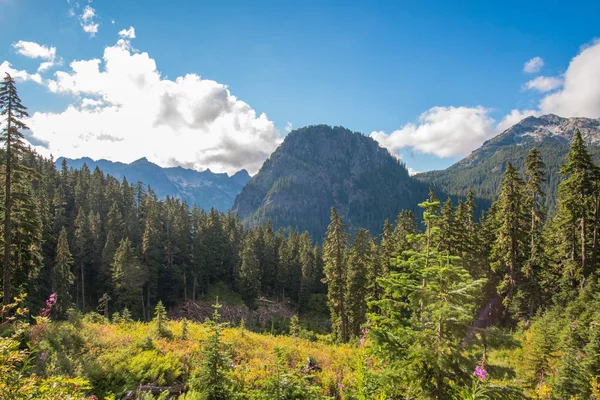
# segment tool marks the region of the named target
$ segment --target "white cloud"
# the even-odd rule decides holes
[[[543,114],[552,113],[565,117],[581,116],[582,117],[591,117],[595,118],[600,117],[600,40],[596,40],[590,45],[583,47],[579,54],[570,61],[568,68],[563,76],[564,82],[562,89],[546,96],[540,103],[540,109]]]
[[[46,60],[54,60],[56,56],[56,47],[49,47],[33,42],[25,41],[21,40],[11,45],[16,49],[17,53],[25,56],[31,58],[40,58]]]
[[[524,64],[523,71],[526,73],[536,73],[540,71],[544,64],[543,58],[539,57],[534,57],[528,61]]]
[[[105,48],[102,59],[79,60],[71,63],[69,71],[57,71],[54,79],[46,82],[50,92],[72,96],[75,102],[62,112],[52,113],[36,112],[28,122],[34,138],[48,144],[46,148],[37,148],[40,152],[57,156],[104,158],[126,163],[145,156],[162,166],[179,165],[199,170],[208,169],[232,173],[243,168],[254,174],[281,141],[279,132],[265,114],[258,114],[249,105],[233,96],[225,85],[190,74],[170,80],[161,76],[153,59],[147,53],[134,51],[128,39],[120,39],[116,45]]]
[[[287,123],[284,129],[286,133],[290,133],[293,129],[293,126],[291,122],[287,122]]]
[[[79,1],[67,0],[67,2],[69,5],[69,16],[73,17],[77,16],[81,27],[82,27],[83,31],[90,34],[90,37],[94,37],[98,31],[100,23],[96,22],[95,20],[97,16],[96,10],[88,4],[83,9],[79,15],[80,6]],[[88,3],[92,2],[88,0]]]
[[[555,77],[550,77],[540,76],[529,81],[524,84],[523,88],[529,90],[536,90],[540,92],[547,92],[552,91],[561,87],[563,82],[561,78]]]
[[[29,74],[27,71],[14,69],[8,61],[5,61],[0,64],[0,77],[4,77],[6,73],[10,73],[11,77],[18,81],[32,81],[41,84],[44,82],[40,74],[36,73],[37,74]]]
[[[369,135],[392,153],[404,147],[412,147],[416,150],[425,153],[430,153],[440,157],[464,156],[481,145],[481,143],[493,135],[494,131],[494,120],[488,114],[490,110],[483,107],[434,107],[419,116],[417,124],[410,123],[390,134],[382,132],[373,132]]]
[[[409,174],[409,176],[413,176],[421,172],[419,171],[418,171],[410,167],[407,167],[407,170]]]
[[[127,30],[125,29],[121,30],[118,34],[121,38],[129,39],[133,39],[137,36],[135,36],[135,31],[134,27],[130,26]]]

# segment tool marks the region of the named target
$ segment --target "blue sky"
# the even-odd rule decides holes
[[[31,123],[33,141],[55,155],[103,157],[127,161],[143,155],[160,164],[229,171],[245,167],[252,173],[286,133],[286,127],[323,123],[343,126],[372,136],[418,171],[443,168],[456,161],[502,129],[526,115],[554,112],[563,116],[600,117],[600,85],[591,71],[599,71],[600,2],[510,2],[466,1],[378,2],[202,1],[72,0],[0,0],[0,62],[23,75],[19,88],[24,101],[35,115]],[[118,90],[128,86],[121,78],[135,75],[138,67],[146,86],[131,86],[128,96]],[[34,58],[30,47],[15,45],[21,41],[55,49],[55,54]],[[70,62],[99,59],[97,71],[74,71]],[[136,94],[147,109],[152,124],[139,123],[145,114],[134,106]],[[538,56],[544,65],[525,73],[523,64]],[[41,61],[61,62],[33,77]],[[116,49],[111,56],[115,67],[108,73],[106,48]],[[200,78],[174,84],[176,78],[195,73]],[[136,139],[149,142],[137,151],[131,151]],[[118,33],[133,26],[136,38]],[[92,80],[106,79],[104,85],[85,85]],[[172,146],[165,146],[158,140],[168,135]],[[146,53],[148,57],[135,61],[133,55]],[[83,18],[87,6],[94,11]],[[583,104],[572,105],[574,98]],[[179,110],[176,116],[166,111]]]

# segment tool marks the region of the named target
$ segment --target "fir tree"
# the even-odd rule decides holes
[[[577,129],[573,139],[566,163],[560,167],[560,174],[566,177],[559,185],[558,194],[558,211],[556,217],[558,221],[560,240],[563,245],[561,246],[564,278],[572,283],[579,282],[582,288],[587,276],[590,272],[588,264],[588,248],[587,244],[589,203],[589,198],[592,193],[594,182],[598,173],[597,168],[593,163],[583,141],[581,134]]]
[[[71,289],[74,282],[74,276],[71,270],[73,259],[69,248],[66,229],[63,227],[59,235],[56,252],[56,258],[54,268],[52,290],[57,296],[56,311],[60,314],[64,314],[65,311],[72,306]]]
[[[349,328],[347,310],[345,302],[346,294],[347,270],[346,265],[348,241],[348,235],[346,232],[346,226],[343,222],[342,217],[337,214],[336,210],[332,206],[331,213],[331,220],[326,235],[323,251],[323,257],[325,278],[324,282],[328,284],[328,298],[332,324],[335,328],[336,335],[341,341],[346,342],[349,338]]]
[[[0,140],[4,147],[4,227],[4,248],[3,297],[3,305],[8,305],[11,301],[11,271],[13,267],[11,259],[11,249],[12,231],[11,224],[14,188],[12,188],[14,175],[23,174],[26,170],[20,162],[20,158],[26,150],[24,138],[22,131],[30,128],[21,120],[28,117],[27,109],[22,103],[17,92],[14,79],[7,73],[0,85],[0,117],[5,118],[0,135]]]
[[[202,363],[196,375],[192,379],[192,387],[200,392],[200,400],[229,400],[232,394],[230,381],[226,374],[229,368],[230,357],[228,353],[223,349],[222,338],[223,325],[220,321],[220,317],[219,310],[221,306],[217,300],[213,307],[214,309],[212,321],[209,322],[211,333],[204,348]]]
[[[367,302],[367,284],[368,268],[371,256],[370,251],[371,242],[369,232],[364,229],[359,229],[353,241],[347,264],[347,270],[346,297],[345,302],[348,315],[348,327],[349,335],[356,337],[360,336],[361,326],[366,322]]]
[[[498,275],[499,281],[498,290],[504,297],[505,304],[508,308],[515,307],[512,311],[518,312],[519,304],[511,304],[518,297],[517,289],[522,280],[522,268],[527,256],[527,223],[528,219],[523,206],[524,202],[523,182],[510,162],[507,162],[504,177],[497,202],[497,236],[491,251],[491,265],[494,272]]]

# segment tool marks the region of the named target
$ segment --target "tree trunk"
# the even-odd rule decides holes
[[[82,264],[81,269],[81,282],[82,300],[82,312],[85,313],[85,290],[84,285],[85,287],[84,280],[84,269]]]
[[[585,272],[587,268],[586,241],[586,215],[585,198],[582,192],[581,197],[582,206],[581,225],[581,263],[582,271],[585,277]]]
[[[11,232],[10,230],[11,208],[11,161],[12,157],[11,152],[11,145],[10,141],[11,137],[11,122],[12,106],[9,99],[8,108],[8,120],[7,133],[6,156],[5,187],[5,204],[4,227],[4,263],[3,286],[3,304],[6,305],[11,302],[11,296],[10,277],[11,273],[10,268]]]

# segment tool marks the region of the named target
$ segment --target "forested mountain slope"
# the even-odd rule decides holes
[[[510,161],[516,168],[522,171],[526,155],[534,146],[538,149],[546,166],[547,183],[544,188],[547,194],[546,203],[550,210],[554,209],[558,184],[561,178],[558,173],[559,166],[565,162],[565,157],[569,150],[569,145],[576,130],[580,130],[592,156],[597,160],[600,153],[600,119],[580,118],[564,118],[551,114],[538,117],[529,117],[516,124],[499,135],[487,141],[478,149],[465,158],[445,170],[425,172],[416,176],[419,180],[436,186],[452,194],[464,196],[470,187],[477,197],[492,200],[496,198],[504,170],[506,161]]]
[[[302,128],[291,132],[277,150],[265,162],[257,175],[250,180],[236,199],[233,210],[249,225],[262,224],[271,219],[275,228],[288,226],[301,231],[307,230],[315,239],[323,236],[329,222],[330,209],[333,205],[351,228],[363,227],[375,232],[380,231],[385,219],[393,220],[402,209],[417,211],[417,204],[428,197],[428,185],[410,177],[405,167],[372,139],[342,127],[331,127],[324,124]]]
[[[195,205],[208,211],[212,207],[224,213],[232,207],[234,199],[251,177],[246,170],[242,170],[231,176],[224,173],[214,173],[208,169],[201,172],[180,167],[163,168],[143,158],[129,164],[104,160],[93,160],[89,158],[81,158],[79,159],[67,159],[68,166],[73,168],[80,169],[84,163],[92,170],[97,166],[105,173],[111,175],[120,180],[125,176],[130,183],[142,182],[152,187],[159,198],[163,199],[169,196],[185,201],[190,205]],[[61,165],[63,157],[56,160],[57,168]]]

